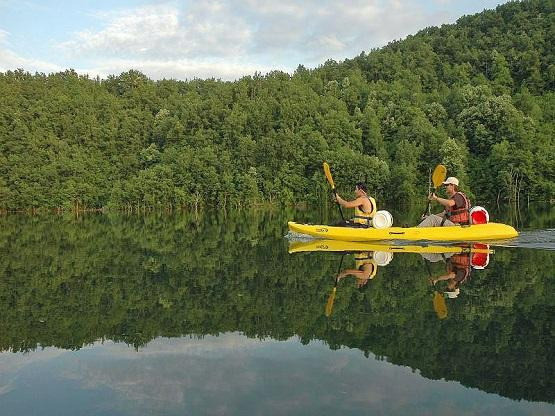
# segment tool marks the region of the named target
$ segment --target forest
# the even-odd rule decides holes
[[[555,402],[552,331],[555,255],[547,250],[497,248],[485,270],[474,270],[457,299],[447,299],[448,317],[439,321],[432,305],[433,294],[424,260],[419,254],[396,253],[391,263],[379,269],[375,278],[359,290],[352,278],[340,281],[330,318],[324,313],[342,257],[333,253],[306,253],[288,254],[282,226],[288,214],[279,210],[242,210],[236,213],[187,213],[139,215],[93,214],[78,217],[43,214],[35,216],[11,215],[0,218],[0,351],[24,352],[52,346],[76,350],[100,340],[122,341],[139,349],[157,337],[204,336],[236,331],[250,338],[285,340],[295,336],[304,344],[320,339],[332,349],[348,346],[401,366],[409,366],[426,378],[454,380],[468,386],[516,399]],[[429,263],[432,275],[445,274],[445,262]],[[353,268],[353,255],[346,255],[342,266]]]
[[[50,74],[10,71],[0,74],[0,210],[79,209],[167,210],[216,206],[220,209],[264,203],[278,204],[321,203],[326,200],[326,184],[321,167],[323,160],[330,162],[340,192],[352,192],[354,182],[365,181],[378,202],[407,206],[420,203],[426,194],[430,170],[438,163],[447,164],[449,175],[457,176],[473,202],[499,205],[527,201],[555,201],[555,4],[550,0],[511,2],[475,15],[462,17],[454,24],[426,28],[416,34],[341,62],[329,60],[312,70],[301,65],[291,74],[279,71],[249,75],[235,81],[204,79],[155,81],[135,70],[101,79],[78,74],[73,70]]]

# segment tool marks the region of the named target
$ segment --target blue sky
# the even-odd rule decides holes
[[[0,72],[21,68],[33,72],[54,72],[71,68],[81,73],[104,77],[131,69],[138,69],[153,79],[170,78],[182,79],[214,77],[230,80],[259,71],[263,73],[276,69],[291,72],[300,64],[314,68],[328,59],[342,60],[408,35],[428,26],[454,23],[460,16],[494,8],[505,1],[482,0],[356,0],[340,2],[334,1],[250,0],[188,1],[129,0],[121,1],[93,0],[80,1],[28,0],[0,0]]]

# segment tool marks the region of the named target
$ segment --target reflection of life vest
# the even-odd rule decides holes
[[[462,192],[458,192],[450,199],[453,199],[455,195],[459,194],[463,197],[465,205],[462,207],[456,208],[455,205],[450,207],[446,209],[447,218],[452,222],[458,224],[469,224],[469,216],[470,202],[466,195]]]
[[[374,198],[367,196],[371,204],[371,208],[370,212],[364,212],[359,206],[355,207],[354,216],[353,222],[357,224],[363,224],[367,226],[371,226],[371,221],[376,211],[376,202]]]
[[[376,263],[372,257],[370,252],[366,252],[368,253],[356,253],[355,256],[355,268],[358,270],[362,270],[362,269],[365,265],[370,264],[372,265],[372,270],[369,276],[369,280],[370,279],[374,278],[377,272],[377,267]]]
[[[461,254],[455,254],[449,258],[448,267],[448,271],[455,273],[455,278],[457,285],[466,281],[470,275],[471,269],[471,261],[469,253],[463,253]]]

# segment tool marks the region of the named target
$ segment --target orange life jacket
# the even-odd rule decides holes
[[[456,276],[457,285],[466,281],[471,273],[471,262],[470,255],[466,253],[462,254],[455,254],[449,258],[448,267],[449,272],[455,272]]]
[[[451,199],[453,199],[456,194],[460,194],[463,198],[465,203],[464,207],[460,207],[458,208],[454,205],[446,209],[446,217],[452,222],[456,224],[469,224],[469,210],[471,205],[469,200],[465,194],[461,192],[457,192]]]

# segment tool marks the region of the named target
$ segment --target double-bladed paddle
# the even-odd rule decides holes
[[[323,169],[328,182],[330,185],[335,196],[337,196],[337,192],[335,186],[331,173],[329,165],[327,162],[323,162]],[[342,220],[345,221],[343,213],[340,204],[336,200],[341,216]]]

